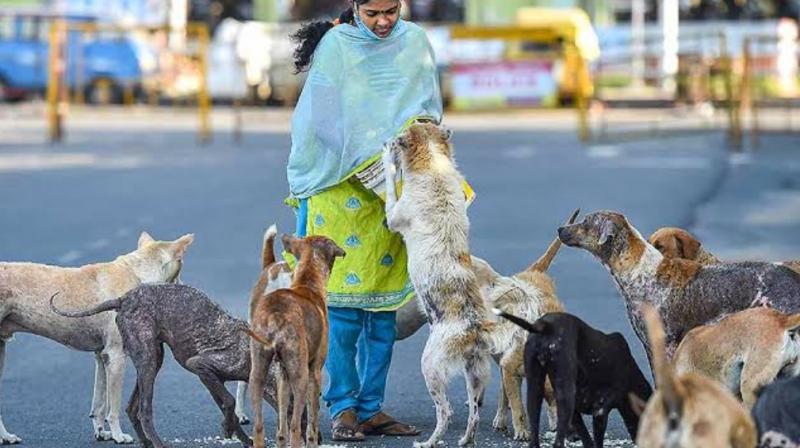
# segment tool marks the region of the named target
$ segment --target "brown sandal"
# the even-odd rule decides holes
[[[367,420],[361,423],[359,429],[366,435],[402,436],[418,436],[421,432],[413,426],[399,422],[384,412],[380,412]]]
[[[355,411],[349,409],[344,411],[343,411],[335,417],[332,423],[332,441],[349,442],[357,442],[365,440],[365,434],[361,431],[357,422],[357,417]]]

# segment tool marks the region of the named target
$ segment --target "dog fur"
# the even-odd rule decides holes
[[[485,260],[472,256],[472,268],[480,285],[485,305],[488,309],[500,308],[532,322],[547,313],[564,311],[563,305],[558,298],[554,281],[547,273],[548,269],[561,247],[561,242],[557,237],[540,258],[524,270],[512,276],[501,276]],[[495,430],[506,430],[508,409],[511,409],[514,440],[529,440],[530,434],[525,422],[526,418],[521,396],[522,379],[525,375],[524,366],[524,348],[528,335],[527,331],[502,318],[491,333],[494,350],[493,357],[500,368],[501,376],[501,387],[496,414],[492,425]],[[548,405],[548,416],[551,427],[556,427],[556,405],[551,384],[548,379],[545,386],[545,395]],[[566,223],[572,224],[579,213],[577,209]]]
[[[266,295],[275,290],[290,287],[292,279],[292,270],[287,262],[276,260],[274,249],[274,241],[277,234],[277,227],[273,224],[265,232],[262,249],[262,270],[250,298],[248,320],[252,321],[253,309]],[[241,425],[248,425],[250,421],[245,412],[244,404],[247,400],[247,382],[238,382],[236,396],[236,407],[235,412]]]
[[[466,214],[466,202],[462,188],[463,180],[453,161],[449,132],[433,124],[414,124],[385,147],[383,159],[387,186],[386,209],[388,229],[401,233],[408,251],[408,269],[410,278],[430,324],[430,333],[422,355],[422,372],[436,409],[436,426],[428,441],[414,444],[418,447],[433,447],[441,440],[450,421],[452,410],[447,397],[447,383],[456,372],[463,371],[467,387],[469,415],[466,431],[458,444],[463,445],[473,442],[479,418],[479,400],[490,378],[491,334],[494,324],[488,320],[476,275],[473,271],[468,242],[469,223]],[[398,201],[395,186],[396,166],[395,156],[399,157],[403,174],[403,193]]]
[[[800,376],[788,379],[781,379],[767,386],[758,393],[758,398],[752,412],[759,434],[760,448],[797,448],[800,444],[800,413],[798,413],[798,403],[800,403]]]
[[[528,411],[532,436],[530,448],[539,448],[539,423],[546,378],[551,378],[557,403],[558,418],[554,448],[563,448],[570,425],[574,426],[585,447],[603,447],[609,412],[615,409],[620,413],[631,437],[635,440],[639,419],[628,396],[633,395],[639,400],[646,401],[652,395],[652,389],[636,363],[624,338],[620,333],[605,334],[594,329],[577,317],[563,312],[547,313],[533,323],[512,314],[495,309],[495,313],[524,330],[528,335],[524,350],[525,372],[528,384]],[[593,415],[593,436],[589,435],[582,418],[582,414]]]
[[[600,211],[585,216],[582,222],[559,228],[559,237],[566,245],[583,248],[597,257],[609,270],[624,299],[629,319],[653,364],[639,305],[646,302],[654,305],[665,323],[667,356],[672,355],[682,337],[692,328],[715,321],[723,316],[757,305],[768,305],[785,313],[800,313],[800,300],[796,300],[800,287],[800,275],[789,268],[771,263],[743,262],[703,266],[696,262],[682,259],[666,258],[643,238],[639,232],[618,212]]]
[[[163,363],[164,343],[169,347],[176,360],[182,367],[198,376],[213,398],[223,415],[222,429],[227,439],[235,435],[245,446],[252,443],[241,427],[234,411],[236,402],[223,384],[228,381],[248,381],[250,370],[250,339],[247,335],[248,325],[246,321],[232,317],[202,292],[187,285],[150,284],[140,286],[120,298],[107,301],[85,311],[64,311],[56,307],[52,296],[50,305],[53,313],[72,318],[82,318],[109,311],[116,311],[116,323],[122,337],[124,348],[137,370],[137,380],[127,408],[128,415],[143,445],[149,448],[164,448],[164,444],[156,432],[153,421],[153,396],[155,379]],[[278,406],[274,373],[257,390],[263,391],[263,398],[274,407]]]
[[[722,263],[717,257],[703,248],[700,241],[687,231],[679,228],[671,227],[659,228],[647,240],[667,258],[682,258],[695,261],[703,265]],[[799,273],[800,273],[800,260],[783,261],[782,264]]]
[[[119,421],[125,363],[125,357],[119,332],[113,321],[113,313],[79,319],[69,319],[53,314],[49,309],[47,300],[55,291],[59,291],[64,302],[75,308],[91,306],[108,299],[116,298],[144,283],[176,281],[179,275],[185,251],[193,240],[193,234],[186,235],[174,241],[156,241],[144,231],[139,238],[137,249],[110,262],[87,265],[77,268],[70,268],[30,263],[0,263],[0,373],[2,371],[6,342],[17,332],[25,332],[45,337],[77,350],[95,352],[96,370],[91,415],[95,440],[113,440],[117,443],[132,443],[134,438],[122,432]],[[19,443],[21,439],[6,430],[0,417],[0,437],[2,443]],[[108,422],[110,431],[104,430],[104,421]]]
[[[673,359],[677,374],[696,372],[719,382],[730,390],[733,395],[742,399],[746,408],[751,410],[756,400],[756,391],[775,380],[781,373],[793,376],[800,374],[800,334],[800,313],[789,316],[770,308],[760,307],[749,309],[727,316],[716,323],[695,328],[688,332],[678,346]]]
[[[251,328],[247,332],[254,339],[251,343],[251,369],[250,378],[252,406],[254,411],[254,440],[256,448],[264,448],[264,428],[259,391],[273,362],[279,365],[278,388],[278,429],[276,438],[278,447],[284,447],[288,439],[293,448],[299,448],[304,445],[301,433],[301,416],[307,402],[308,420],[306,433],[307,447],[315,448],[319,445],[319,403],[322,370],[327,354],[328,343],[327,296],[327,283],[336,257],[345,257],[345,252],[329,238],[318,236],[299,238],[284,235],[282,239],[285,248],[295,256],[298,262],[290,288],[277,289],[251,303]],[[290,388],[294,405],[290,425],[287,418]]]
[[[756,446],[756,428],[750,416],[736,399],[720,385],[714,381],[696,373],[676,374],[667,357],[665,346],[666,337],[657,311],[648,304],[643,304],[641,312],[645,320],[651,346],[654,376],[656,380],[656,391],[648,402],[642,415],[636,441],[639,448],[752,448]]]

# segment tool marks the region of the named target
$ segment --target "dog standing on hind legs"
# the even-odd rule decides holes
[[[322,369],[326,359],[328,342],[327,298],[327,283],[336,257],[344,257],[346,253],[329,238],[318,236],[299,238],[284,235],[282,240],[286,249],[294,255],[298,261],[290,288],[278,289],[251,303],[251,328],[245,331],[254,339],[250,342],[251,368],[249,384],[252,394],[254,418],[254,442],[256,448],[264,448],[264,428],[260,397],[256,391],[260,390],[272,363],[277,361],[281,367],[278,377],[278,429],[276,439],[279,447],[285,446],[290,432],[290,443],[293,448],[304,446],[301,431],[301,418],[306,402],[308,407],[308,419],[306,437],[308,447],[313,448],[319,446],[319,405]],[[287,424],[290,391],[294,404],[290,424]]]
[[[453,411],[446,395],[448,381],[456,371],[461,370],[465,377],[468,396],[469,416],[467,428],[458,445],[473,443],[479,419],[479,400],[489,380],[492,350],[490,332],[495,324],[487,320],[487,313],[470,257],[468,242],[468,223],[462,177],[454,165],[448,131],[429,123],[418,123],[410,126],[405,132],[384,148],[383,162],[386,174],[386,211],[388,228],[401,234],[408,249],[408,273],[430,324],[430,333],[422,355],[422,372],[436,409],[436,428],[428,440],[422,443],[415,443],[415,447],[433,447],[443,438]],[[395,186],[395,154],[399,157],[403,171],[403,195],[398,201]]]

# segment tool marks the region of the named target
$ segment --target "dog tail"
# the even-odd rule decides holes
[[[547,325],[545,322],[539,321],[531,323],[526,320],[512,314],[503,311],[497,308],[493,308],[492,312],[497,315],[510,321],[511,322],[532,333],[544,333],[547,329]]]
[[[665,344],[666,337],[660,317],[654,307],[648,304],[643,304],[642,309],[647,329],[652,357],[652,366],[657,387],[661,392],[666,415],[672,420],[680,417],[682,407],[682,396],[679,391],[679,386],[676,381],[672,367],[666,355]]]
[[[246,333],[252,338],[263,345],[268,348],[272,348],[274,345],[272,342],[268,341],[254,331],[249,327],[241,330]]]
[[[59,292],[54,293],[49,300],[50,308],[55,314],[65,317],[76,318],[92,316],[106,311],[117,310],[121,307],[121,298],[114,299],[103,302],[94,307],[87,310],[70,312],[61,310],[56,307],[54,303],[55,296],[58,296]]]
[[[534,263],[525,270],[531,273],[531,271],[546,272],[549,268],[553,260],[561,247],[562,243],[560,239],[557,236],[551,243],[545,253]],[[576,209],[571,216],[567,223],[567,225],[574,223],[581,209]]]
[[[787,331],[792,332],[800,332],[800,313],[796,314],[788,315],[786,322],[785,327]]]
[[[277,234],[277,228],[275,224],[272,224],[266,231],[264,235],[262,253],[262,270],[265,269],[276,261],[274,250],[274,241]]]

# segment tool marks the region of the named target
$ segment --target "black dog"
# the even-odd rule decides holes
[[[781,447],[786,448],[795,448],[800,446],[800,376],[777,381],[767,386],[760,391],[752,412],[758,430],[759,446],[763,448]]]
[[[630,394],[643,401],[648,401],[653,390],[637,365],[623,336],[619,333],[606,334],[594,329],[575,316],[565,313],[548,313],[532,324],[518,317],[495,309],[495,313],[520,326],[530,332],[524,351],[524,360],[528,391],[527,408],[531,430],[530,448],[539,448],[539,424],[545,381],[549,377],[554,389],[557,406],[557,426],[554,448],[563,448],[566,436],[572,424],[585,448],[603,446],[609,412],[613,409],[618,410],[632,439],[636,439],[639,418],[632,405]],[[582,418],[582,414],[592,415],[594,439],[590,436]]]
[[[57,309],[53,303],[55,295],[50,300],[51,310],[60,315],[70,317],[84,317],[107,311],[117,311],[116,323],[121,333],[125,352],[132,359],[137,371],[137,382],[126,411],[143,445],[149,448],[161,448],[165,446],[156,432],[153,423],[153,395],[156,376],[162,365],[164,353],[164,344],[168,345],[179,364],[199,377],[224,415],[223,430],[226,437],[234,435],[245,445],[251,445],[252,441],[243,431],[234,412],[235,400],[223,384],[228,381],[248,381],[251,366],[250,338],[245,332],[249,327],[247,322],[230,316],[206,295],[195,288],[178,284],[146,284],[130,291],[121,298],[104,302],[89,310],[68,312]],[[271,371],[264,389],[264,397],[274,409],[277,404],[275,372]]]

